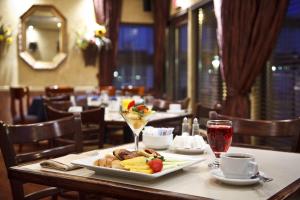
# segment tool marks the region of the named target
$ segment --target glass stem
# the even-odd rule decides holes
[[[134,134],[134,139],[135,147],[135,151],[138,151],[139,137],[139,135]]]

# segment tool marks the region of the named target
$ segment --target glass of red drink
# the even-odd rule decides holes
[[[220,154],[223,152],[227,152],[228,149],[231,144],[232,140],[233,130],[232,125],[232,121],[226,120],[209,120],[207,123],[207,132],[208,142],[211,148],[214,153],[216,158],[214,162],[210,164],[209,163],[209,167],[219,167],[219,162]]]

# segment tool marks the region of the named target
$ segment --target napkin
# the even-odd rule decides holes
[[[206,144],[202,136],[196,135],[194,136],[176,136],[171,145],[172,148],[176,148],[193,149],[202,149]]]
[[[86,156],[78,154],[70,154],[65,156],[53,159],[46,160],[41,162],[40,165],[41,167],[46,168],[54,169],[64,171],[68,171],[80,168],[80,166],[76,166],[70,163],[73,161],[81,158],[86,157]]]
[[[77,113],[79,113],[83,111],[83,108],[80,106],[71,106],[68,110],[68,112]]]

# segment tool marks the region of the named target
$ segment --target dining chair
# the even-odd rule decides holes
[[[187,97],[185,98],[184,99],[175,101],[175,103],[177,103],[181,105],[181,108],[186,110],[186,108],[187,110],[190,102],[190,98],[188,97]]]
[[[45,94],[48,98],[49,97],[64,95],[73,95],[74,93],[74,88],[69,86],[63,86],[55,85],[51,85],[53,86],[49,86],[45,87]]]
[[[167,111],[169,108],[170,101],[162,99],[154,99],[153,104],[153,110],[158,111]]]
[[[97,144],[99,148],[103,148],[104,139],[105,125],[104,116],[105,112],[104,108],[94,108],[96,109],[91,109],[80,112],[82,135],[83,133],[83,144],[86,145],[93,145]],[[46,115],[48,120],[53,120],[75,115],[72,113],[61,110],[56,109],[48,105],[45,106],[46,110]],[[72,140],[60,139],[60,141],[66,142],[68,143],[72,143]]]
[[[114,86],[108,85],[110,86],[100,86],[99,88],[101,93],[101,91],[107,91],[109,96],[115,96],[116,92],[116,88]]]
[[[21,164],[38,160],[62,156],[70,153],[82,151],[82,138],[80,124],[80,118],[71,116],[63,119],[39,123],[22,125],[15,125],[5,124],[4,122],[0,122],[0,145],[5,165],[7,169]],[[13,198],[14,200],[28,199],[32,200],[52,196],[55,200],[57,196],[63,190],[53,187],[51,187],[25,195],[24,194],[23,184],[27,181],[22,182],[10,180],[10,182]],[[73,136],[75,143],[61,146],[53,146],[46,149],[23,153],[17,153],[14,148],[14,144],[24,144],[33,143],[40,141],[50,140],[54,138],[62,137],[65,136]]]
[[[145,91],[145,87],[143,86],[123,86],[121,90],[122,95],[131,95],[129,96],[135,95],[144,96]]]
[[[213,111],[210,114],[210,119],[220,119],[231,120],[233,123],[233,139],[237,136],[245,136],[249,137],[253,136],[264,139],[263,144],[244,143],[240,143],[233,141],[233,145],[238,146],[258,148],[275,150],[295,152],[300,153],[300,118],[295,119],[281,120],[256,120],[240,118],[223,115]]]
[[[198,118],[199,122],[199,125],[201,129],[206,129],[206,124],[209,118],[209,114],[211,111],[215,111],[219,113],[223,112],[222,111],[222,105],[218,103],[217,103],[212,107],[205,106],[201,103],[197,103],[196,105],[196,109],[194,117]]]
[[[34,115],[29,115],[28,112],[30,104],[30,92],[28,87],[10,87],[11,110],[12,120],[13,118],[13,124],[22,124],[35,123],[39,121],[38,116]],[[23,109],[25,108],[26,110]],[[24,104],[25,102],[25,106]]]

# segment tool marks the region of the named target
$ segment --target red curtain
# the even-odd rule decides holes
[[[224,113],[231,116],[250,118],[250,105],[249,94],[252,86],[256,78],[265,66],[266,63],[276,42],[287,8],[288,0],[249,0],[245,1],[237,0],[222,0],[220,14],[216,5],[219,0],[215,0],[215,9],[218,22],[218,36],[220,47],[220,51],[222,62],[223,77],[225,80],[227,88],[227,95],[224,107]]]
[[[102,48],[100,52],[100,61],[99,72],[98,77],[100,86],[112,85],[113,81],[113,72],[116,66],[116,58],[117,54],[118,40],[119,26],[121,18],[122,0],[94,0],[94,6],[96,17],[97,23],[101,24],[105,24],[107,29],[107,36],[111,41],[111,47],[108,49]]]
[[[170,12],[170,0],[153,0],[153,4],[154,26],[154,91],[157,96],[161,96],[163,91],[162,92],[163,87],[162,87],[164,79],[164,75],[165,57],[165,43],[166,37],[165,30],[166,30]]]

